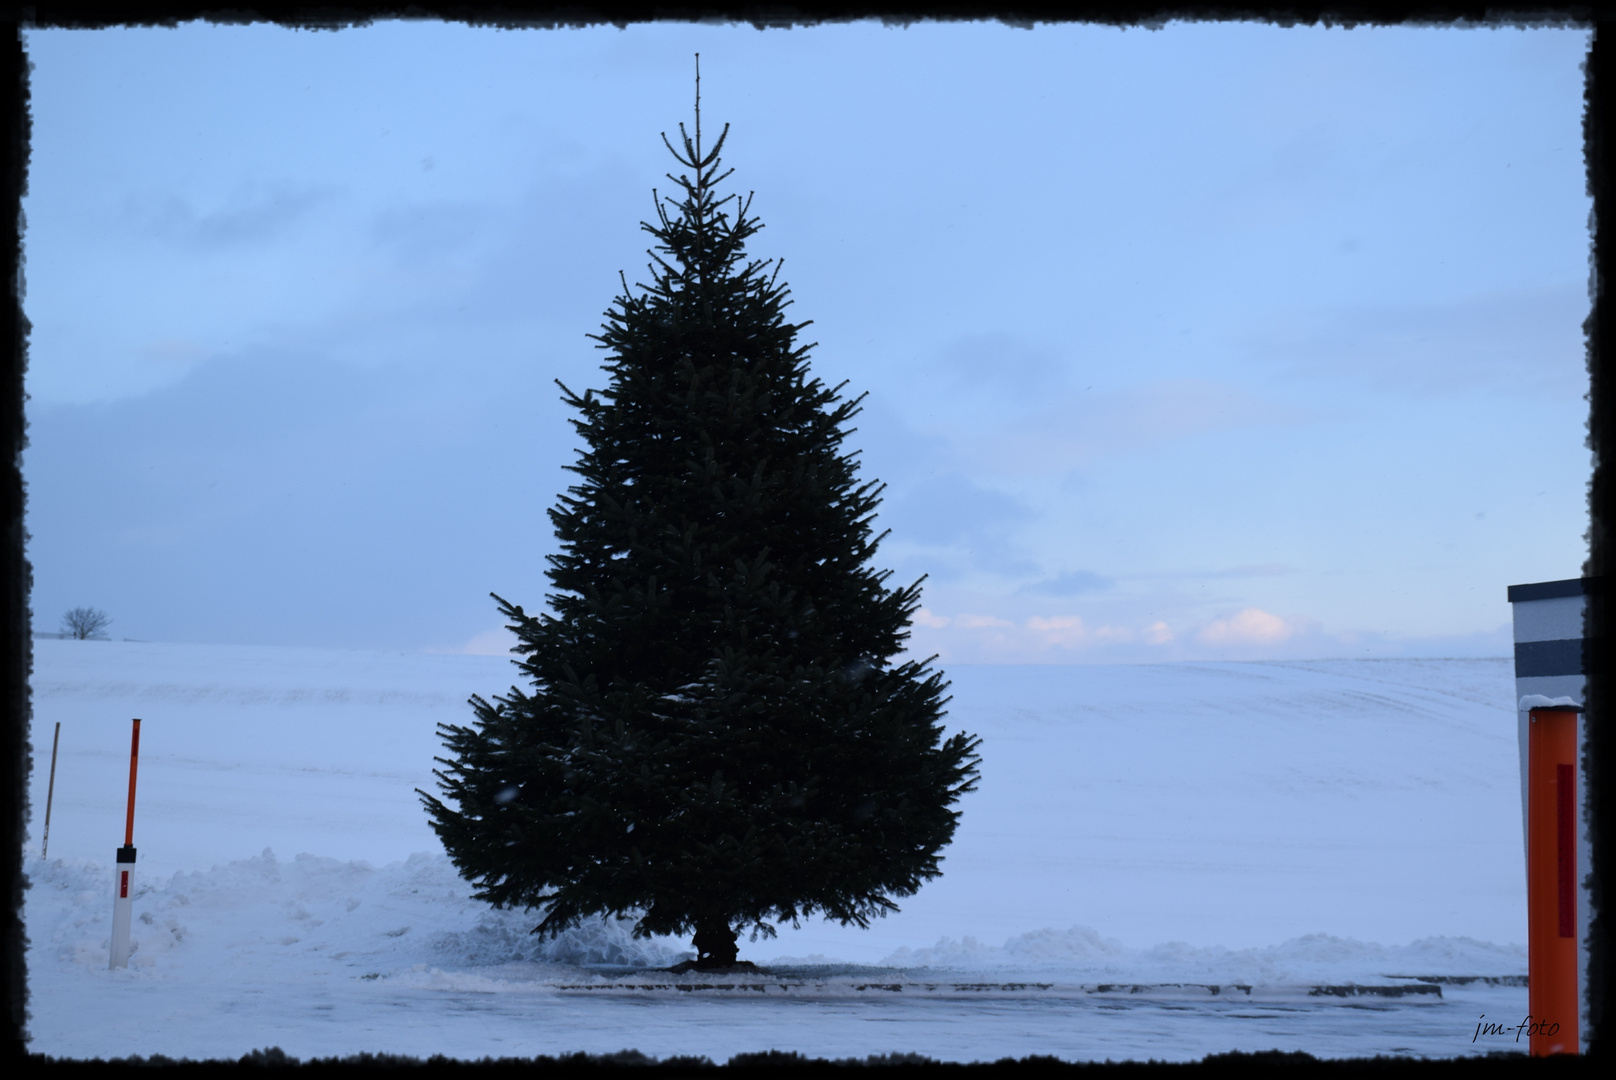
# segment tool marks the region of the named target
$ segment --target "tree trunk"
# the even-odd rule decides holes
[[[693,943],[697,956],[694,967],[701,970],[735,967],[738,953],[737,936],[726,917],[718,916],[706,916],[697,920]]]

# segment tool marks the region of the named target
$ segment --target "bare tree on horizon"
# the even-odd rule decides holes
[[[76,607],[65,613],[62,618],[63,633],[66,637],[79,640],[108,638],[104,630],[113,620],[104,612],[98,609],[89,607]]]

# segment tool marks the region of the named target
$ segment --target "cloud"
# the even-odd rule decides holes
[[[1033,629],[1065,631],[1070,630],[1081,630],[1084,624],[1080,616],[1056,616],[1048,618],[1034,616],[1027,620],[1027,625]]]
[[[967,334],[953,339],[915,368],[914,376],[930,388],[965,397],[980,408],[983,393],[1023,404],[1046,401],[1051,393],[1066,389],[1068,364],[1054,346],[1002,332]]]
[[[1030,617],[1025,625],[1034,632],[1036,638],[1045,646],[1068,646],[1083,644],[1091,637],[1091,633],[1080,616]]]
[[[956,626],[964,628],[993,628],[1010,627],[1015,624],[1007,620],[989,615],[961,614],[954,617],[953,621]]]
[[[1001,616],[982,613],[992,602],[984,601],[972,615],[944,615],[929,607],[915,617],[909,649],[915,656],[938,654],[944,663],[1026,664],[1257,661],[1303,661],[1384,657],[1496,658],[1509,656],[1511,638],[1508,623],[1480,633],[1414,637],[1371,630],[1325,631],[1315,620],[1301,615],[1281,616],[1254,606],[1214,618],[1197,621],[1190,616],[1172,623],[1141,610],[1111,612],[1104,621],[1068,611],[1019,617],[1006,610]]]
[[[1243,346],[1257,358],[1302,377],[1359,382],[1377,390],[1427,397],[1480,389],[1509,393],[1558,394],[1583,391],[1586,383],[1582,321],[1588,317],[1589,303],[1584,284],[1571,282],[1559,287],[1475,295],[1449,303],[1397,304],[1314,310],[1267,322],[1244,339]]]
[[[1058,597],[1064,597],[1099,591],[1109,588],[1114,584],[1114,580],[1088,571],[1072,571],[1038,582],[1023,587],[1019,592]]]
[[[509,656],[515,641],[514,635],[507,627],[501,627],[479,633],[473,636],[454,652],[464,655]]]
[[[1269,644],[1285,641],[1300,629],[1285,619],[1254,607],[1249,607],[1228,618],[1214,620],[1196,635],[1198,641],[1209,644]]]
[[[1297,568],[1280,562],[1244,565],[1213,570],[1191,570],[1127,575],[1132,579],[1139,580],[1174,579],[1237,579],[1257,577],[1280,576],[1295,573]]]
[[[480,231],[487,235],[493,225],[491,208],[476,203],[443,201],[429,204],[390,208],[382,211],[371,221],[368,231],[372,243],[408,264],[423,263],[457,253],[476,241]]]
[[[1135,641],[1140,635],[1128,627],[1109,624],[1091,627],[1078,615],[1058,615],[1049,617],[1034,616],[1027,619],[1024,625],[1033,632],[1034,641],[1041,646],[1070,647],[1093,645],[1124,644]]]
[[[903,566],[918,565],[937,582],[958,578],[974,570],[1000,575],[1028,576],[1040,572],[1016,538],[1019,526],[1036,518],[1032,511],[1012,496],[977,485],[961,473],[949,472],[906,483],[902,477],[893,479],[891,489],[900,492],[883,503],[878,515],[879,528],[892,530],[887,543],[897,550]]]
[[[895,537],[901,532],[905,540],[938,545],[994,545],[1002,540],[1013,524],[1028,520],[1033,514],[1013,497],[979,486],[958,472],[932,476],[909,487],[902,494],[882,506],[881,516],[891,522]]]
[[[1052,650],[1061,659],[1070,659],[1070,653],[1076,650],[1128,645],[1144,640],[1147,644],[1172,640],[1172,633],[1161,623],[1140,630],[1124,625],[1108,624],[1092,625],[1076,613],[1029,617],[1019,623],[1007,618],[983,614],[960,614],[949,617],[924,609],[913,621],[916,626],[936,631],[947,630],[938,640],[951,640],[955,646],[947,650],[956,659],[962,650],[974,656],[986,649],[985,658],[1021,662],[1047,659]]]
[[[962,408],[938,407],[942,419],[923,426],[924,433],[944,438],[957,458],[1013,476],[1062,474],[1105,459],[1150,450],[1163,443],[1193,438],[1209,432],[1244,426],[1296,425],[1307,420],[1293,408],[1280,408],[1230,383],[1197,378],[1170,378],[1117,390],[1081,389],[1039,397],[1037,408],[1000,409],[989,415],[961,415]]]
[[[932,631],[947,631],[935,640],[954,640],[953,658],[959,658],[962,646],[966,653],[977,654],[986,649],[993,659],[1019,662],[1078,659],[1077,653],[1097,658],[1123,658],[1144,659],[1187,659],[1211,646],[1219,656],[1225,649],[1268,649],[1316,635],[1310,621],[1284,618],[1250,606],[1234,615],[1214,620],[1187,637],[1162,620],[1092,623],[1076,613],[1029,616],[1019,623],[994,615],[966,614],[945,617],[928,610],[914,624]],[[1193,646],[1189,655],[1178,647],[1162,651],[1176,643]]]
[[[430,641],[452,645],[488,624],[494,590],[520,601],[544,594],[540,555],[554,536],[544,513],[566,474],[532,464],[564,461],[571,446],[563,425],[534,425],[535,401],[551,397],[539,369],[468,384],[445,372],[369,371],[309,353],[254,350],[214,357],[148,394],[102,404],[33,406],[25,470],[37,610],[60,610],[86,596],[117,615],[129,636],[163,640],[322,644],[362,640],[402,647]],[[511,515],[501,528],[486,528],[486,508],[496,504]]]
[[[163,198],[134,197],[125,206],[134,231],[149,238],[193,248],[220,249],[262,242],[284,232],[317,207],[334,199],[338,189],[328,186],[302,186],[283,182],[271,185],[253,184],[238,188],[222,207],[199,212],[186,197],[171,194]]]
[[[209,357],[209,352],[201,344],[187,338],[170,337],[150,341],[137,350],[141,358],[163,367],[185,371]]]

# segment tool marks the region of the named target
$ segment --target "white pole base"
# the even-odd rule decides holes
[[[134,888],[133,875],[135,860],[135,848],[127,845],[118,849],[116,855],[114,887],[114,911],[109,964],[109,970],[127,967],[130,953],[130,940],[133,892]]]

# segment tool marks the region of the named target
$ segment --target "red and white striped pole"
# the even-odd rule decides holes
[[[130,949],[130,931],[132,911],[133,878],[136,850],[132,843],[139,741],[141,720],[137,718],[133,722],[125,839],[124,844],[116,853],[115,898],[109,969],[127,967]]]

